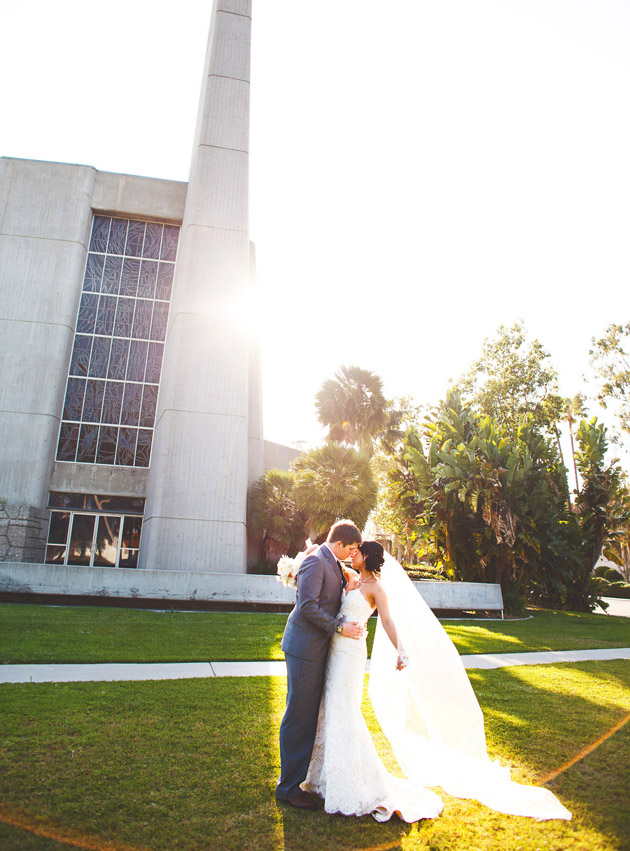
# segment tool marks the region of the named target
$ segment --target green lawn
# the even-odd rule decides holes
[[[35,605],[0,604],[0,663],[57,663],[206,661],[283,659],[280,641],[286,618],[283,614],[203,612],[162,612],[106,607],[58,607]],[[617,647],[630,647],[630,620],[626,618],[548,611],[534,611],[530,620],[444,622],[444,626],[462,654]],[[372,618],[369,629],[373,635],[374,622]]]
[[[395,820],[381,826],[368,816],[360,819],[275,808],[273,792],[278,768],[277,734],[285,697],[286,679],[278,677],[123,683],[27,684],[0,686],[3,735],[0,751],[0,845],[4,851],[60,851],[70,846],[54,840],[71,839],[78,848],[159,851],[276,851],[350,851],[354,849],[461,851],[621,851],[630,848],[630,809],[627,804],[630,775],[630,723],[549,785],[574,815],[573,822],[541,822],[497,814],[472,801],[461,801],[445,795],[445,811],[439,819],[409,826]],[[471,672],[471,680],[485,713],[490,754],[511,766],[516,779],[535,782],[590,744],[630,713],[630,662],[613,662],[551,665]],[[394,766],[366,701],[365,714],[389,766]],[[42,837],[6,821],[34,827],[44,833]]]

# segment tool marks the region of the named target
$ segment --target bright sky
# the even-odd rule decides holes
[[[411,395],[419,403],[437,401],[480,354],[483,339],[520,317],[551,353],[565,396],[584,390],[590,340],[610,323],[630,320],[628,299],[630,211],[630,4],[621,0],[398,0],[395,4],[372,0],[253,0],[250,233],[257,246],[258,280],[266,310],[261,313],[265,437],[278,442],[315,444],[323,435],[312,406],[316,391],[342,364],[362,366],[381,375],[388,396]],[[1,153],[9,156],[84,163],[105,170],[187,180],[212,0],[111,0],[105,5],[76,0],[31,0],[4,4],[0,75]]]

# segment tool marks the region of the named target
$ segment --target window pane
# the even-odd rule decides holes
[[[179,227],[165,225],[164,227],[161,251],[160,253],[161,259],[174,261],[176,258],[177,248],[179,233]]]
[[[158,273],[156,293],[156,298],[165,300],[169,300],[171,295],[172,285],[174,273],[174,265],[172,264],[160,263]]]
[[[89,254],[87,262],[83,286],[84,291],[96,292],[100,291],[104,265],[104,256],[96,254]]]
[[[149,345],[146,375],[145,381],[152,383],[159,383],[161,370],[163,351],[164,347],[162,343],[152,343]]]
[[[126,239],[128,223],[127,219],[118,219],[114,218],[112,220],[110,236],[108,248],[108,253],[110,254],[123,255]]]
[[[106,382],[94,379],[88,379],[86,386],[85,400],[83,410],[83,421],[93,423],[99,423],[101,414],[104,393],[105,383]]]
[[[143,260],[141,267],[138,285],[138,296],[144,298],[155,298],[155,292],[158,268],[158,264],[152,261]]]
[[[62,461],[74,461],[75,459],[79,430],[79,425],[72,423],[62,423],[60,431],[57,453],[57,460]]]
[[[137,429],[122,427],[119,431],[118,445],[117,449],[116,464],[126,466],[133,466],[134,462],[137,438]]]
[[[124,295],[136,297],[138,285],[138,280],[140,272],[140,260],[126,258],[123,263],[120,285],[120,293]]]
[[[67,512],[51,511],[48,539],[48,544],[61,544],[65,546],[67,541],[67,537],[71,513]]]
[[[152,438],[152,431],[140,429],[139,432],[136,453],[135,465],[139,467],[148,467],[149,465],[150,454]]]
[[[69,378],[67,387],[65,403],[63,411],[63,420],[80,420],[82,411],[86,380],[78,378]]]
[[[111,339],[107,337],[94,337],[94,341],[90,363],[89,376],[102,378],[106,377],[111,343]]]
[[[107,247],[107,242],[110,224],[110,218],[102,216],[95,216],[93,222],[92,234],[89,249],[90,251],[105,252]]]
[[[101,296],[98,309],[98,313],[96,321],[95,330],[97,334],[107,335],[111,335],[113,327],[114,319],[116,308],[117,298],[110,296]]]
[[[124,385],[122,382],[115,382],[107,381],[106,386],[101,421],[103,423],[119,424],[122,401]]]
[[[151,326],[151,318],[154,302],[150,301],[138,300],[137,302],[132,336],[137,339],[148,339]]]
[[[81,427],[77,450],[77,463],[94,463],[96,455],[96,451],[98,434],[98,425],[82,425]]]
[[[120,297],[118,303],[113,335],[123,337],[130,337],[132,328],[135,304],[135,299]]]
[[[121,546],[124,548],[129,548],[138,549],[140,545],[140,540],[142,525],[142,518],[125,516],[124,521]]]
[[[70,365],[70,375],[83,376],[87,375],[93,337],[84,335],[76,335]]]
[[[73,518],[69,550],[67,563],[71,565],[82,565],[86,566],[90,564],[92,549],[92,544],[95,521],[95,515],[90,515],[74,514]]]
[[[66,547],[58,545],[48,545],[46,548],[46,552],[45,563],[50,564],[65,564]]]
[[[128,497],[107,495],[85,494],[62,492],[50,492],[48,503],[49,508],[53,509],[60,508],[64,510],[86,511],[99,511],[110,513],[143,515],[144,509],[144,499],[136,497]]]
[[[98,215],[94,218],[68,377],[68,384],[57,448],[57,460],[68,462],[148,466],[152,439],[168,314],[180,228],[174,225]]]
[[[142,411],[141,412],[140,425],[146,427],[153,427],[155,419],[155,415],[157,399],[157,394],[158,388],[155,386],[145,385],[143,393]]]
[[[154,305],[153,320],[151,330],[151,339],[163,341],[166,336],[167,321],[169,306],[167,303],[156,302]]]
[[[142,393],[142,385],[129,383],[125,385],[125,390],[121,421],[121,425],[137,426],[139,422]]]
[[[149,258],[158,259],[162,234],[162,225],[155,223],[147,223],[144,245],[143,256]]]
[[[142,249],[144,237],[145,223],[138,221],[130,221],[127,234],[127,238],[125,252],[126,255],[134,257],[140,257],[142,254]]]
[[[90,334],[94,332],[98,303],[99,295],[92,293],[85,293],[82,295],[77,322],[77,332]]]
[[[121,551],[119,563],[119,567],[130,568],[136,568],[138,559],[138,550],[125,549],[121,549]]]
[[[108,377],[121,380],[125,378],[129,348],[129,340],[113,339],[108,372]],[[125,301],[121,298],[120,301]],[[120,302],[119,303],[119,311],[120,309]]]
[[[115,516],[109,516],[105,515],[98,518],[97,536],[95,546],[94,565],[99,566],[115,566],[116,562],[119,543],[120,529],[122,518]]]
[[[122,258],[109,256],[106,259],[103,276],[102,291],[105,293],[116,295],[119,290],[120,281],[122,266]]]
[[[144,342],[132,340],[130,346],[128,367],[127,374],[127,380],[136,381],[144,381],[144,376],[146,363],[148,343]]]
[[[114,464],[115,460],[118,429],[112,426],[101,426],[100,430],[96,461],[97,464]]]

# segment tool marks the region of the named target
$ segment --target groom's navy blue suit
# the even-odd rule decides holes
[[[286,709],[280,728],[281,775],[276,788],[276,797],[280,800],[291,798],[300,792],[300,784],[306,777],[316,734],[319,707],[324,684],[325,665],[331,637],[344,619],[338,616],[342,591],[346,583],[340,565],[325,544],[304,559],[297,575],[298,588],[295,606],[288,619],[281,645],[286,657],[288,684]]]

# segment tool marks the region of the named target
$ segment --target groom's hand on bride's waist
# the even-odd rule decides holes
[[[342,634],[347,637],[352,638],[357,640],[362,638],[364,634],[364,630],[363,626],[355,622],[348,622],[343,624],[343,630]]]

